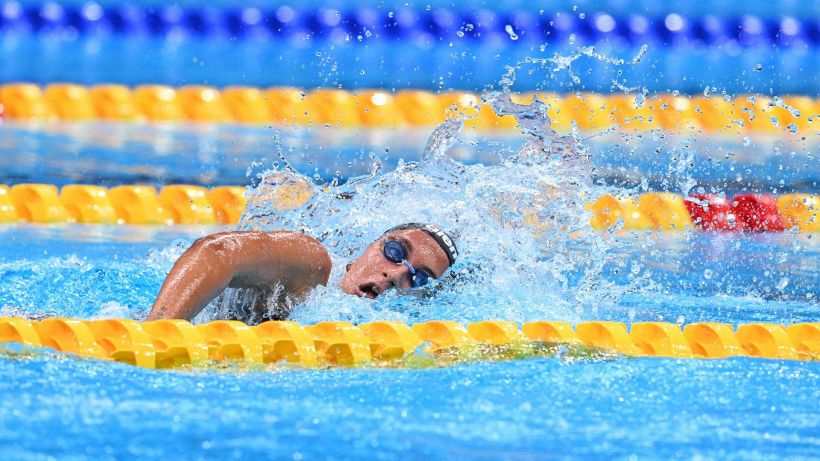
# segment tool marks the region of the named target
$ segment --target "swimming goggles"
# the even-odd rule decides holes
[[[414,288],[419,288],[428,284],[431,278],[430,274],[423,270],[416,270],[407,259],[407,251],[405,247],[400,241],[394,240],[387,240],[383,246],[383,252],[386,259],[391,262],[397,264],[403,264],[407,266],[411,275],[411,286]]]

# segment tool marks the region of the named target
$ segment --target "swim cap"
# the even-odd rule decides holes
[[[405,223],[389,229],[383,235],[400,230],[415,229],[422,230],[432,237],[440,246],[447,256],[450,267],[454,264],[458,256],[458,251],[453,239],[439,227],[433,224],[415,223]]]

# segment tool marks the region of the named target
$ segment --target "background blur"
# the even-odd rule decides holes
[[[366,88],[405,88],[482,90],[497,83],[504,65],[513,65],[527,57],[548,57],[556,53],[567,54],[583,46],[594,46],[599,53],[632,58],[643,44],[649,48],[641,67],[625,68],[621,80],[628,86],[640,86],[652,91],[783,94],[788,93],[817,94],[820,32],[820,3],[791,0],[765,0],[700,2],[693,0],[670,2],[612,0],[565,2],[414,1],[400,2],[353,1],[247,2],[220,0],[208,2],[164,2],[145,0],[114,2],[3,0],[0,4],[0,82],[25,81],[40,83],[63,81],[91,84],[96,82],[233,85]],[[573,86],[565,79],[548,80],[538,73],[518,76],[517,89],[612,91],[612,73],[601,71],[605,63],[588,61],[576,64],[583,83]]]

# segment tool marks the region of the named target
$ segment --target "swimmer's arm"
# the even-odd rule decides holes
[[[331,266],[331,261],[324,247],[314,239],[299,233],[283,232],[234,231],[215,234],[199,239],[179,258],[166,278],[146,320],[167,319],[191,319],[227,287],[269,289],[278,284],[283,286],[285,296],[301,297],[318,284],[327,285]]]

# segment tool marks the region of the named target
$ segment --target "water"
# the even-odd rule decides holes
[[[295,229],[319,238],[330,250],[335,266],[329,287],[319,288],[293,312],[293,319],[307,323],[331,319],[360,322],[386,318],[412,322],[441,318],[464,321],[499,318],[517,321],[544,319],[575,321],[607,318],[620,321],[665,320],[680,323],[707,320],[736,322],[766,320],[778,323],[812,320],[816,313],[817,285],[816,240],[812,234],[634,234],[630,237],[588,232],[585,200],[615,189],[591,176],[590,150],[576,134],[560,136],[551,130],[544,105],[520,106],[503,93],[489,93],[486,98],[502,112],[517,115],[524,129],[524,141],[514,148],[500,149],[495,164],[462,163],[448,155],[470,140],[462,136],[458,117],[435,129],[419,162],[398,161],[396,170],[387,170],[377,153],[359,157],[360,168],[370,168],[370,174],[321,187],[292,168],[289,153],[279,149],[279,167],[268,171],[263,163],[250,191],[248,210],[240,229]],[[174,258],[190,243],[193,236],[167,247],[143,248],[138,262],[120,261],[116,253],[106,256],[102,269],[92,262],[85,247],[58,256],[48,244],[27,241],[31,229],[9,228],[4,305],[30,316],[53,312],[80,317],[114,315],[142,319]],[[397,214],[404,221],[437,222],[455,234],[464,255],[444,280],[434,283],[430,301],[391,294],[374,301],[352,298],[334,288],[344,266],[385,229],[396,224]],[[161,237],[172,231],[146,231],[91,228],[70,227],[67,235],[57,232],[52,238],[61,239],[169,242]],[[275,209],[271,200],[285,188],[295,186],[314,196],[304,207],[294,210]],[[14,257],[20,247],[30,250],[41,245],[45,260],[33,261]],[[197,320],[216,319],[231,302],[207,309]],[[47,287],[42,290],[19,290],[34,278]],[[693,180],[684,175],[671,181],[688,188]],[[208,230],[190,230],[201,236]],[[65,303],[75,297],[79,303]]]
[[[179,458],[476,459],[608,459],[616,457],[753,459],[812,458],[818,454],[818,363],[737,358],[726,360],[627,359],[572,360],[561,358],[459,364],[445,368],[300,370],[233,366],[158,372],[6,345],[0,365],[0,445],[11,460],[63,457],[175,459]],[[435,221],[456,234],[463,258],[450,270],[455,276],[435,282],[427,299],[390,294],[373,301],[345,296],[332,285],[317,289],[291,315],[296,321],[396,319],[410,323],[432,319],[471,320],[563,320],[668,321],[680,324],[702,321],[794,323],[818,319],[818,245],[813,234],[590,233],[583,203],[620,185],[593,170],[603,154],[577,132],[563,137],[553,132],[541,106],[516,107],[504,92],[484,95],[497,109],[517,114],[525,132],[517,144],[497,147],[495,162],[461,162],[453,153],[472,140],[459,133],[460,118],[436,128],[416,162],[405,159],[384,160],[384,152],[374,149],[356,155],[355,174],[331,174],[331,184],[280,144],[244,179],[255,184],[241,229],[295,229],[320,238],[332,254],[335,283],[348,260],[397,221]],[[173,261],[193,240],[217,228],[39,227],[22,225],[0,228],[0,315],[143,318]],[[711,172],[665,161],[658,178],[670,191],[687,192]],[[288,184],[312,191],[313,197],[302,209],[275,209],[269,199]],[[743,188],[788,179],[788,187],[800,190],[800,181],[790,172],[752,178]],[[234,170],[236,159],[212,157],[217,169]],[[175,160],[148,163],[170,171]],[[213,318],[217,306],[210,306],[197,320]],[[160,182],[166,173],[148,174]],[[748,166],[735,160],[730,168]]]
[[[709,360],[637,359],[587,363],[564,363],[557,359],[479,364],[432,370],[335,370],[268,372],[159,372],[116,364],[60,359],[46,355],[22,360],[0,360],[0,425],[5,455],[14,459],[40,459],[47,455],[63,458],[220,459],[540,459],[685,458],[728,459],[813,459],[820,444],[817,434],[817,385],[820,369],[815,363],[745,359]]]
[[[464,294],[461,303],[427,302],[413,312],[393,312],[384,308],[397,300],[388,301],[380,308],[378,303],[368,302],[361,304],[373,309],[358,311],[360,321],[376,320],[391,315],[405,320],[450,319],[465,321],[505,318],[516,321],[541,320],[592,320],[697,322],[704,321],[789,323],[815,321],[820,311],[817,301],[819,275],[817,239],[807,235],[775,234],[730,234],[694,233],[690,235],[641,234],[621,239],[619,246],[610,250],[616,263],[606,269],[604,276],[615,284],[628,284],[637,263],[641,273],[650,273],[655,289],[624,294],[617,302],[591,302],[578,311],[557,309],[547,292],[527,308],[517,311],[498,300],[475,300]],[[0,229],[0,315],[39,315],[52,313],[81,318],[119,317],[140,319],[146,314],[175,258],[196,238],[222,229],[218,228],[113,228],[106,226],[14,226]],[[346,296],[334,309],[298,310],[293,318],[302,322],[350,318],[356,299]],[[585,248],[569,244],[568,250],[582,258]],[[505,292],[503,284],[494,284],[500,294]],[[781,288],[785,277],[789,283]]]
[[[817,435],[819,363],[736,358],[724,360],[620,359],[588,362],[541,359],[459,365],[441,369],[221,370],[206,369],[159,371],[64,356],[45,350],[10,359],[7,347],[0,364],[0,445],[7,459],[78,458],[200,459],[204,458],[371,459],[608,459],[633,455],[640,458],[813,459],[820,447]],[[820,310],[815,297],[820,273],[816,240],[806,235],[774,234],[747,235],[698,233],[690,235],[650,234],[626,238],[617,250],[626,275],[637,260],[659,286],[657,290],[627,294],[614,305],[594,304],[578,313],[558,310],[548,302],[536,303],[518,318],[498,305],[482,305],[465,298],[458,307],[426,302],[415,318],[448,318],[465,321],[490,318],[579,320],[608,319],[628,322],[646,320],[792,323],[817,320]],[[142,318],[172,261],[188,241],[218,228],[140,228],[93,226],[15,226],[0,229],[0,306],[0,315],[57,313],[80,318],[117,317]],[[300,311],[294,319],[304,322],[320,320],[327,312]],[[383,318],[392,312],[374,308],[372,312],[357,311],[362,321]],[[791,283],[779,292],[781,273],[788,274]],[[344,304],[337,304],[336,318],[347,318]],[[645,250],[649,238],[653,251]]]
[[[269,169],[284,153],[292,166],[307,176],[319,175],[320,182],[342,181],[369,173],[372,165],[371,155],[376,155],[386,171],[395,170],[400,160],[419,161],[432,127],[401,130],[368,130],[313,127],[298,128],[273,126],[124,124],[99,122],[78,123],[30,124],[5,121],[0,127],[0,184],[24,182],[45,182],[60,185],[89,181],[106,186],[147,183],[159,186],[170,183],[213,185],[249,185],[248,168],[255,164],[254,173]],[[817,142],[803,133],[717,135],[682,136],[671,133],[630,135],[616,131],[602,133],[584,132],[584,143],[591,153],[592,173],[594,182],[639,189],[663,190],[673,186],[683,175],[710,190],[786,193],[793,191],[818,193],[820,181],[817,169],[812,167]],[[524,139],[516,132],[477,132],[467,129],[449,154],[465,164],[498,164],[503,155],[518,151]],[[686,158],[684,175],[675,165]]]

